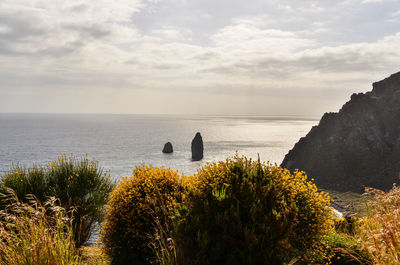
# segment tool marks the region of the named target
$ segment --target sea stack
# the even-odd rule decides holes
[[[307,136],[303,137],[285,157],[282,166],[292,170],[299,169],[305,171],[310,177],[314,178],[318,187],[330,190],[363,192],[365,187],[371,187],[384,190],[392,189],[393,183],[399,183],[400,165],[400,71],[381,81],[374,83],[372,91],[364,93],[353,94],[350,99],[341,109],[338,113],[326,113],[320,121],[318,126],[313,127]]]
[[[173,153],[173,147],[171,143],[169,142],[167,142],[164,146],[163,150],[161,151],[164,153]]]
[[[192,158],[193,161],[198,161],[202,159],[203,157],[203,142],[201,134],[198,132],[197,132],[191,144]]]

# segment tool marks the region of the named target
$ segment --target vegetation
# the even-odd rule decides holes
[[[65,210],[57,205],[55,198],[49,198],[43,206],[32,196],[28,196],[29,203],[24,203],[19,200],[15,193],[11,192],[6,197],[7,207],[0,211],[0,263],[6,265],[29,265],[33,264],[38,265],[83,265],[83,264],[74,246],[72,226],[70,219],[65,216]]]
[[[356,234],[356,230],[359,219],[358,217],[348,216],[347,217],[338,219],[335,220],[335,231],[329,234],[328,241],[328,255],[330,259],[331,264],[338,265],[358,265],[371,264],[370,258],[367,252],[363,250],[359,240],[357,239]]]
[[[184,264],[282,264],[297,261],[310,264],[315,258],[326,255],[325,235],[333,229],[332,211],[327,194],[318,192],[316,186],[307,180],[305,174],[301,172],[296,172],[292,174],[287,170],[241,157],[235,157],[222,162],[208,164],[199,170],[197,176],[196,189],[189,195],[187,206],[189,210],[179,227],[176,241],[178,248],[182,248],[185,258]]]
[[[344,233],[331,233],[328,238],[328,251],[329,263],[326,259],[324,264],[343,265],[364,265],[371,264],[368,254],[362,249],[360,243],[352,237]]]
[[[84,246],[79,249],[79,253],[81,257],[84,264],[87,265],[110,265],[111,261],[111,260],[104,252],[101,247],[102,246]]]
[[[362,243],[363,248],[372,258],[373,264],[380,265],[400,264],[400,187],[394,186],[392,190],[387,193],[374,189],[367,189],[367,193],[374,195],[374,200],[371,200],[370,204],[370,213],[360,221],[357,232],[357,235]]]
[[[106,202],[113,187],[108,174],[104,173],[102,168],[99,167],[96,161],[89,161],[87,157],[78,160],[74,158],[69,158],[61,156],[44,167],[37,166],[27,169],[20,166],[15,166],[0,179],[0,189],[3,193],[8,189],[14,190],[18,198],[26,202],[25,196],[29,194],[34,195],[42,204],[50,197],[55,197],[59,200],[61,205],[69,213],[73,213],[73,229],[74,239],[77,247],[83,245],[90,237],[93,227],[96,222],[101,222],[103,218],[103,209]]]
[[[0,185],[4,198],[0,202],[0,264],[26,265],[31,264],[47,265],[70,264],[74,265],[147,264],[170,265],[225,264],[288,264],[379,265],[400,264],[400,188],[395,186],[389,193],[373,189],[367,189],[368,196],[332,193],[344,203],[356,197],[352,209],[360,209],[358,215],[337,219],[333,217],[329,196],[316,188],[303,172],[290,172],[279,167],[238,156],[215,163],[208,163],[197,171],[196,175],[188,177],[170,169],[147,166],[136,167],[131,176],[123,178],[115,189],[109,194],[113,187],[108,177],[97,165],[86,158],[77,160],[62,156],[44,167],[35,166],[28,169],[15,166],[1,178]],[[91,246],[81,247],[82,242],[80,235],[87,236],[94,222],[102,220],[105,213],[105,221],[101,227],[102,248]],[[105,211],[103,207],[109,197]],[[368,201],[368,211],[364,205]]]
[[[107,209],[101,237],[106,251],[113,259],[113,264],[136,264],[147,263],[156,255],[150,245],[149,235],[154,234],[155,222],[153,217],[157,216],[159,224],[164,224],[167,219],[174,218],[184,198],[185,191],[184,178],[175,171],[163,168],[154,168],[150,166],[140,166],[135,169],[132,176],[123,178],[116,189],[112,193]],[[162,212],[160,207],[159,207],[163,203]]]

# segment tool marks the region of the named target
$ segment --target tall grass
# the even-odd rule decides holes
[[[177,251],[173,237],[173,224],[171,219],[162,219],[158,213],[163,212],[164,214],[168,212],[167,208],[163,204],[162,202],[156,202],[156,200],[152,198],[148,198],[149,212],[153,219],[154,230],[148,234],[149,240],[149,247],[154,251],[155,255],[151,263],[155,265],[175,265],[179,264],[177,255]]]
[[[373,260],[373,264],[380,265],[385,265],[400,264],[400,187],[394,186],[392,190],[387,193],[382,191],[370,188],[365,191],[370,194],[374,195],[374,199],[370,202],[370,214],[361,220],[357,233],[362,243],[363,249],[367,251]]]
[[[27,197],[28,202],[24,203],[19,200],[14,191],[9,190],[7,195],[3,196],[3,202],[7,202],[7,207],[0,211],[0,263],[6,265],[83,265],[82,261],[75,249],[71,220],[65,216],[65,210],[57,205],[55,197],[48,199],[43,206],[32,196]]]
[[[66,209],[68,213],[74,212],[73,227],[74,239],[77,247],[81,246],[87,242],[94,228],[94,224],[103,221],[104,206],[113,187],[109,174],[99,167],[97,161],[91,161],[86,157],[79,159],[72,157],[61,156],[44,166],[34,166],[27,169],[20,166],[13,166],[11,170],[5,173],[0,180],[0,190],[4,192],[9,188],[13,189],[19,198],[24,202],[26,194],[33,194],[40,202],[44,203],[48,197],[54,197],[58,198],[62,207]],[[4,208],[5,204],[0,204],[0,208]]]

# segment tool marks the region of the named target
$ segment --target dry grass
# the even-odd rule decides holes
[[[58,206],[55,198],[50,198],[43,206],[39,204],[35,198],[31,196],[28,203],[24,203],[20,202],[14,192],[10,191],[8,195],[3,196],[3,201],[7,205],[6,209],[0,211],[0,264],[9,265],[78,265],[83,264],[75,249],[70,219],[66,218],[64,209]]]
[[[111,264],[111,259],[104,253],[100,247],[90,246],[84,246],[79,249],[80,254],[82,258],[83,263],[86,265],[107,265]]]
[[[369,215],[361,220],[357,233],[362,243],[362,247],[369,253],[373,260],[373,264],[380,265],[385,265],[400,264],[400,187],[395,187],[387,193],[374,189],[368,189],[367,192],[375,197],[370,204],[370,211]]]
[[[152,217],[153,221],[154,229],[152,233],[148,233],[149,243],[149,247],[153,250],[155,254],[154,258],[150,262],[151,264],[158,265],[171,265],[188,264],[184,259],[183,255],[179,252],[179,248],[176,247],[174,239],[173,220],[160,217],[160,212],[162,216],[168,214],[167,205],[163,202],[159,200],[152,198],[147,197],[146,200],[149,206],[148,212]]]

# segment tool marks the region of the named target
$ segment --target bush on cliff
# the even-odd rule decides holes
[[[0,180],[0,189],[3,193],[9,188],[15,191],[17,197],[24,201],[27,194],[33,194],[40,202],[44,203],[48,197],[53,196],[59,199],[61,206],[73,215],[73,231],[75,243],[78,247],[84,244],[89,238],[96,222],[101,222],[103,218],[103,208],[113,187],[108,174],[104,173],[95,161],[90,161],[87,157],[79,160],[62,156],[45,166],[41,167],[37,166],[27,169],[20,166],[13,166],[11,170],[5,173]],[[2,208],[6,207],[3,203]]]
[[[185,192],[184,177],[180,176],[177,172],[170,169],[162,168],[154,168],[150,166],[138,166],[133,172],[132,176],[123,178],[119,183],[117,187],[112,193],[107,208],[101,236],[107,254],[111,256],[114,264],[147,264],[157,255],[151,245],[157,224],[161,225],[160,229],[166,229],[163,225],[179,215],[178,211],[185,196]]]
[[[178,225],[175,237],[176,248],[185,255],[183,264],[282,264],[293,262],[311,264],[315,259],[322,260],[326,254],[325,238],[333,226],[332,211],[328,195],[318,191],[315,185],[308,181],[305,174],[301,172],[296,172],[292,174],[287,170],[241,157],[236,157],[216,163],[207,164],[198,171],[195,190],[189,194],[187,204],[188,212]]]

